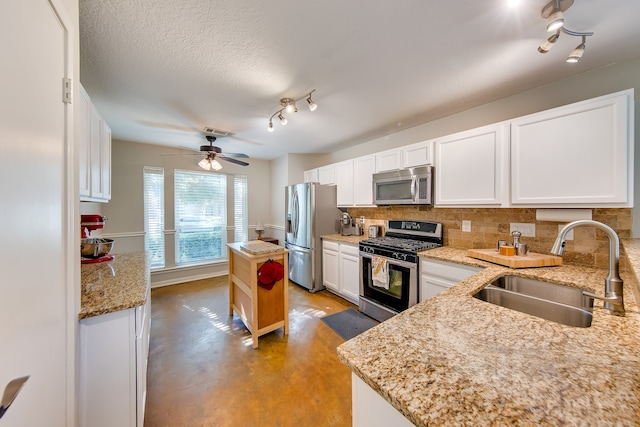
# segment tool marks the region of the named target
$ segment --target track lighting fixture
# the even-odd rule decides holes
[[[286,112],[290,114],[298,112],[296,102],[306,98],[310,111],[315,111],[318,105],[312,101],[311,96],[315,89],[302,97],[297,99],[289,98],[283,98],[279,101],[282,108],[277,111],[270,117],[268,125],[268,131],[273,133],[274,129],[273,122],[274,117],[278,118],[283,126],[287,124],[287,118],[282,114]]]
[[[586,45],[586,36],[593,36],[593,32],[578,32],[567,29],[564,25],[564,19],[563,12],[567,10],[573,4],[574,0],[553,0],[544,6],[541,12],[542,18],[547,19],[547,32],[556,32],[548,38],[538,47],[538,51],[544,54],[550,51],[556,43],[559,37],[561,32],[571,36],[582,37],[582,43],[577,46],[571,53],[566,60],[566,62],[573,63],[579,62],[584,52]]]

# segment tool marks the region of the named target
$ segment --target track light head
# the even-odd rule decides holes
[[[547,21],[547,32],[553,32],[559,30],[564,24],[564,19],[563,12],[558,9],[554,9],[554,11],[549,17]]]
[[[297,111],[297,109],[295,105],[295,100],[294,100],[290,98],[282,98],[280,101],[281,105],[286,111],[288,113],[292,113]]]
[[[549,52],[553,47],[557,41],[560,35],[559,31],[555,34],[554,34],[547,39],[538,47],[538,51],[543,54]]]
[[[315,111],[317,108],[317,104],[312,101],[311,96],[310,94],[307,99],[307,100],[309,107],[310,111]]]
[[[272,120],[270,120],[268,126],[268,130],[269,132],[273,132],[274,130],[273,124]]]
[[[278,115],[278,118],[283,126],[287,124],[288,121],[287,120],[282,114],[282,109]]]
[[[582,43],[577,46],[576,47],[570,54],[567,58],[565,62],[572,63],[576,63],[580,61],[584,53],[586,46],[586,38],[584,35],[582,38]]]

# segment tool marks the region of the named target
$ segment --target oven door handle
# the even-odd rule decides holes
[[[360,257],[373,259],[373,257],[378,256],[385,259],[391,264],[400,265],[398,266],[409,268],[416,267],[417,265],[416,263],[405,261],[399,260],[397,259],[384,256],[371,254],[360,251],[360,253],[359,251]]]

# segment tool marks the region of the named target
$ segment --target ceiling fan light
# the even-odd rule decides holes
[[[201,168],[207,170],[211,170],[211,164],[208,157],[206,157],[202,159],[198,164]]]
[[[210,165],[211,169],[217,171],[221,169],[222,169],[222,165],[215,159],[211,159],[213,160],[210,160]]]
[[[559,37],[559,32],[546,39],[538,48],[539,52],[544,54],[550,51],[553,47],[557,41]]]
[[[307,99],[308,104],[310,111],[315,111],[317,108],[317,104],[312,101],[311,97],[310,95]]]
[[[547,21],[547,32],[553,32],[558,30],[564,25],[564,21],[563,12],[559,9],[554,9],[552,12]]]
[[[583,42],[574,49],[567,58],[565,62],[572,63],[576,63],[580,61],[584,53],[586,46],[584,42]]]
[[[278,118],[283,126],[287,124],[287,120],[286,117],[283,116],[281,112],[278,116]]]

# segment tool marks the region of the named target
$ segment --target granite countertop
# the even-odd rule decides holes
[[[515,270],[467,257],[466,250],[443,247],[420,253],[422,257],[484,267],[480,272],[432,298],[416,305],[339,346],[337,355],[345,365],[417,426],[479,425],[638,425],[640,421],[640,314],[636,298],[637,282],[634,271],[623,275],[626,317],[615,317],[602,307],[602,301],[595,301],[592,326],[588,328],[569,327],[477,300],[470,295],[496,278],[506,274],[522,275],[580,287],[602,294],[607,270],[567,265]],[[627,240],[624,245],[631,267],[640,272],[640,240]]]
[[[339,243],[344,243],[353,245],[357,245],[360,241],[369,238],[365,235],[355,236],[354,235],[348,236],[344,236],[340,234],[332,234],[330,235],[325,235],[321,236],[322,240],[338,242]]]
[[[81,309],[79,315],[79,320],[144,305],[147,301],[150,282],[150,265],[146,252],[131,252],[127,253],[115,254],[115,260],[97,263],[81,265]]]

